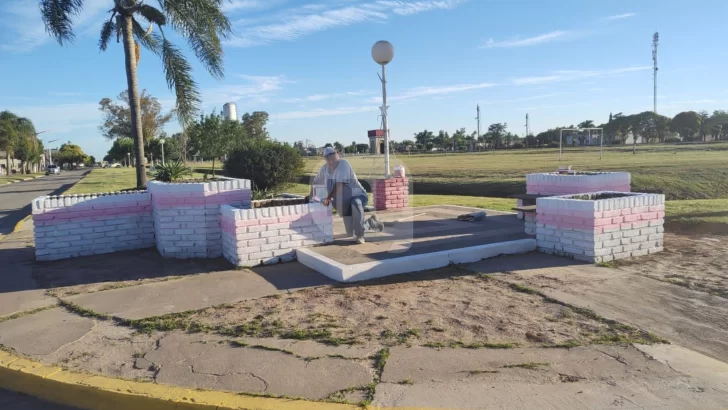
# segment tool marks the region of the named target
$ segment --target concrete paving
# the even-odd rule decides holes
[[[516,257],[502,257],[493,266],[488,260],[469,265],[465,268],[478,273],[512,272],[506,275],[499,275],[499,279],[532,287],[557,300],[594,310],[599,315],[637,326],[655,333],[679,345],[686,346],[714,358],[728,362],[728,299],[691,289],[659,281],[631,272],[628,268],[618,269],[604,268],[587,264],[564,264],[564,259],[540,254],[533,254]],[[510,264],[513,268],[503,269]]]
[[[385,224],[385,230],[380,233],[366,233],[366,244],[354,244],[352,238],[341,238],[346,236],[341,218],[335,218],[334,231],[337,240],[329,245],[313,248],[316,252],[343,264],[350,265],[391,259],[414,255],[528,238],[524,231],[523,221],[517,219],[515,214],[495,211],[487,211],[488,215],[485,220],[476,222],[465,222],[456,220],[457,216],[465,213],[482,212],[484,209],[442,205],[377,212],[377,217]]]
[[[142,357],[145,361],[153,363],[160,368],[155,380],[160,383],[181,385],[193,388],[202,388],[237,392],[260,393],[317,399],[324,399],[333,393],[347,388],[364,386],[372,382],[373,371],[369,362],[326,357],[305,360],[284,352],[247,348],[236,348],[225,344],[205,342],[205,336],[180,334],[175,332],[161,339],[158,343],[158,348]]]
[[[377,386],[374,404],[382,406],[441,407],[474,409],[497,408],[510,408],[569,409],[626,407],[635,408],[722,408],[728,405],[728,365],[702,356],[700,360],[693,360],[692,356],[679,362],[685,367],[675,368],[672,364],[675,358],[695,354],[682,348],[665,349],[649,347],[651,353],[642,352],[639,347],[594,346],[570,349],[516,349],[499,351],[485,350],[446,349],[435,353],[427,348],[393,348],[383,374],[382,383]]]
[[[57,350],[63,346],[82,337],[94,328],[95,324],[94,320],[72,314],[61,308],[53,308],[41,312],[11,320],[0,322],[0,344],[14,349],[27,355],[47,355]]]
[[[39,196],[46,195],[56,195],[63,192],[77,182],[88,171],[65,171],[61,175],[57,176],[44,177],[22,182],[0,186],[0,235],[5,235],[11,232],[17,223],[31,213],[31,201]]]
[[[326,285],[333,282],[297,262],[284,265],[258,268],[253,271],[245,270],[238,270],[215,272],[180,279],[66,297],[64,299],[94,311],[128,319],[135,319],[200,309],[207,307],[287,292],[301,288]]]

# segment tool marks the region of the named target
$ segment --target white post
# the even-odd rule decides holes
[[[164,147],[164,139],[161,139],[160,144],[161,142],[161,147],[162,163],[163,167],[165,164]]]
[[[559,150],[559,161],[561,161],[562,157],[562,145],[563,129],[561,129],[560,132]]]
[[[389,135],[387,107],[386,84],[386,67],[383,63],[382,68],[382,76],[381,80],[382,84],[383,101],[382,110],[384,132],[385,154],[385,178],[390,178],[390,165],[389,142]]]

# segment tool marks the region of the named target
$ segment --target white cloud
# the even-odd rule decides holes
[[[338,93],[323,94],[316,94],[303,97],[286,98],[280,101],[286,103],[314,102],[321,101],[336,98],[341,98],[359,96],[372,95],[377,93],[370,91],[359,90],[361,91],[337,92]]]
[[[461,84],[444,86],[430,87],[418,87],[406,90],[400,94],[396,94],[389,98],[388,101],[401,101],[413,99],[418,97],[442,95],[467,91],[494,87],[497,84],[491,83],[477,83],[473,84]],[[371,101],[379,101],[379,97],[374,97]]]
[[[653,68],[649,66],[629,66],[631,67],[626,67],[608,70],[562,70],[554,71],[552,75],[540,76],[535,76],[516,78],[511,80],[513,85],[527,85],[551,83],[594,77],[602,77],[640,71],[650,70]]]
[[[405,16],[432,10],[452,8],[461,1],[455,0],[422,0],[418,1],[380,0],[373,2],[347,6],[345,7],[319,4],[289,9],[279,15],[274,23],[256,25],[255,21],[245,20],[235,25],[240,34],[227,42],[229,46],[244,47],[256,46],[278,41],[291,41],[307,35],[331,29],[370,21],[383,22],[387,20],[390,14]]]
[[[240,10],[250,10],[259,9],[265,7],[264,2],[256,0],[231,0],[228,2],[223,2],[222,6],[222,10],[227,13],[228,13]]]
[[[377,106],[352,106],[350,107],[341,107],[325,109],[323,108],[275,113],[271,113],[271,118],[275,120],[308,119],[327,116],[335,116],[366,112],[374,111],[378,111]]]
[[[626,13],[609,16],[605,18],[605,20],[610,21],[619,20],[628,18],[636,16],[636,13],[630,12]]]
[[[553,31],[551,32],[542,34],[537,36],[526,38],[515,38],[508,40],[496,41],[491,38],[481,48],[503,48],[524,47],[538,45],[562,39],[571,34],[569,31]]]
[[[210,106],[221,105],[227,102],[237,102],[244,98],[253,102],[266,102],[282,88],[284,84],[293,82],[286,79],[285,76],[262,76],[242,74],[237,76],[247,81],[243,84],[228,84],[208,89],[202,90],[202,98],[204,106]]]

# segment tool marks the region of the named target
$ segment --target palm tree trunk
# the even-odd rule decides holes
[[[137,188],[142,188],[146,187],[146,175],[144,163],[144,148],[140,99],[138,88],[135,47],[135,42],[133,36],[133,27],[131,15],[122,16],[123,22],[122,28],[123,32],[123,40],[130,110],[133,139],[135,144],[135,154],[136,170]]]

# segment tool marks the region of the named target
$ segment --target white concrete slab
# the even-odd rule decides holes
[[[469,263],[500,255],[524,253],[536,250],[537,246],[535,239],[530,238],[513,241],[495,243],[436,252],[426,253],[358,264],[346,265],[316,252],[316,248],[301,248],[296,251],[298,261],[304,265],[330,278],[340,282],[355,282],[398,274],[407,273],[439,268],[453,264]]]

